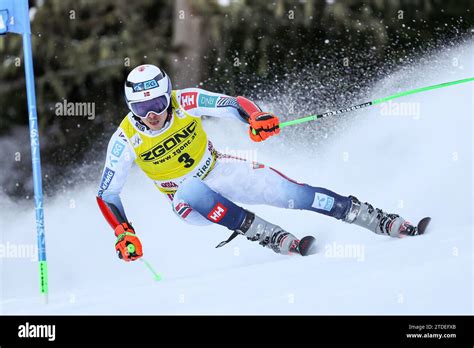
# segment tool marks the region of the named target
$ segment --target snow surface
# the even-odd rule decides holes
[[[472,151],[474,83],[469,83],[397,99],[414,107],[415,115],[387,115],[380,105],[356,112],[348,130],[327,141],[322,155],[307,155],[302,147],[290,158],[280,158],[273,149],[279,138],[255,146],[246,136],[246,131],[237,132],[232,121],[206,120],[206,127],[215,145],[221,149],[257,150],[258,160],[279,169],[294,179],[330,189],[345,195],[352,194],[385,210],[399,213],[413,222],[429,214],[433,219],[427,234],[419,237],[396,239],[376,235],[360,228],[312,212],[284,210],[261,206],[249,207],[255,212],[299,236],[313,234],[318,240],[319,254],[309,257],[281,256],[239,237],[226,247],[215,249],[215,245],[227,238],[230,232],[220,226],[198,227],[187,225],[176,218],[167,201],[135,167],[122,195],[126,210],[144,245],[145,257],[164,278],[157,283],[142,262],[126,263],[116,258],[112,233],[95,203],[96,183],[81,186],[72,194],[59,195],[45,202],[45,222],[50,284],[50,304],[43,305],[38,294],[38,265],[29,258],[1,257],[0,313],[9,314],[473,314],[473,290]],[[404,90],[474,76],[473,44],[445,50],[442,58],[424,60],[408,72],[402,70],[382,80],[368,100],[385,96]],[[0,200],[1,243],[15,246],[37,244],[32,201],[19,206],[3,196]]]

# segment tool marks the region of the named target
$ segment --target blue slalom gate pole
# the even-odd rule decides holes
[[[37,232],[38,256],[40,271],[40,293],[45,296],[46,304],[48,300],[48,283],[47,266],[44,223],[43,197],[39,137],[37,115],[33,65],[31,43],[31,33],[23,33],[23,40],[24,62],[27,91],[31,149],[34,190],[36,224]],[[27,1],[23,1],[25,2],[27,7]]]
[[[0,34],[5,34],[10,32],[22,34],[25,76],[26,82],[28,110],[32,163],[36,222],[37,236],[40,283],[40,292],[46,304],[48,301],[48,278],[46,252],[44,221],[42,180],[41,170],[39,137],[36,102],[35,85],[31,41],[31,31],[30,24],[28,0],[0,0]]]

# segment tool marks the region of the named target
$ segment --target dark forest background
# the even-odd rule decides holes
[[[123,80],[135,65],[150,63],[161,66],[172,76],[174,88],[198,86],[218,92],[280,102],[281,94],[311,85],[318,93],[318,100],[296,99],[302,112],[342,106],[348,101],[347,95],[363,97],[374,81],[409,62],[419,55],[472,38],[474,25],[474,2],[470,0],[305,0],[241,1],[189,0],[30,0],[39,125],[45,190],[50,194],[65,180],[69,180],[77,165],[91,169],[91,178],[97,178],[102,166],[102,154],[110,134],[127,111],[123,96]],[[31,194],[31,170],[27,121],[27,108],[20,36],[10,35],[0,37],[0,190],[11,196],[25,197]],[[57,117],[54,105],[63,101],[94,103],[96,116],[93,120],[82,117]]]

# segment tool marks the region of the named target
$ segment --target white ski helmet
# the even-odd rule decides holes
[[[172,88],[170,79],[164,71],[156,66],[152,65],[146,64],[134,68],[128,75],[124,86],[126,103],[135,116],[145,118],[149,112],[153,112],[160,114],[170,106]]]

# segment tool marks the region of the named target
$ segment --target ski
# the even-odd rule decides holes
[[[431,217],[426,217],[422,219],[421,219],[418,224],[417,227],[417,235],[421,235],[425,233],[425,231],[431,220]]]
[[[303,256],[306,256],[311,255],[316,253],[316,241],[315,237],[311,236],[304,236],[300,241],[298,245],[298,249],[299,253]]]
[[[401,235],[408,236],[414,236],[421,235],[425,233],[426,229],[429,224],[431,220],[431,217],[425,217],[418,222],[417,226],[414,226],[410,224],[405,224],[407,225],[401,227],[405,228],[400,232]]]

